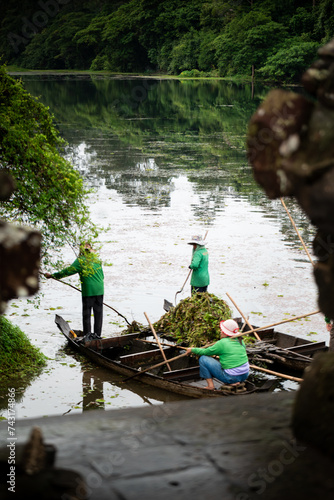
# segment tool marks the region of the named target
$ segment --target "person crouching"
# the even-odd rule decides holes
[[[206,389],[215,390],[213,378],[215,378],[226,384],[236,385],[246,380],[249,374],[249,363],[245,345],[243,341],[240,337],[234,338],[239,332],[238,324],[234,320],[230,319],[225,321],[220,321],[220,335],[221,339],[211,346],[204,348],[191,347],[186,350],[187,354],[191,353],[200,355],[199,361],[200,369],[200,377],[207,380],[207,385]],[[218,355],[219,361],[212,357]]]

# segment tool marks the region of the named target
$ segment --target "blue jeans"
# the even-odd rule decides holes
[[[215,378],[226,384],[231,384],[244,381],[248,378],[248,373],[240,375],[233,376],[228,374],[222,367],[219,361],[209,356],[202,355],[199,359],[200,371],[200,377],[207,379]]]

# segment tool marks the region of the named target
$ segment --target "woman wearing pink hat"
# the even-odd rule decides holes
[[[192,347],[187,349],[187,354],[193,353],[200,355],[199,361],[201,378],[207,379],[207,389],[215,390],[213,378],[215,378],[226,384],[238,384],[247,379],[249,372],[249,367],[248,358],[245,345],[241,338],[233,338],[239,331],[238,325],[234,320],[230,319],[225,321],[220,321],[220,335],[221,339],[211,346],[206,348],[196,348]],[[219,356],[219,361],[213,358],[212,356]]]

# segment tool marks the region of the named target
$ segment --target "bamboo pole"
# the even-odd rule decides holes
[[[250,368],[270,374],[279,377],[298,382],[302,382],[303,379],[296,377],[291,376],[274,371],[263,368],[256,365],[250,364]],[[144,372],[157,367],[165,363],[163,362],[149,368],[145,370],[140,372],[140,373],[144,373]],[[168,344],[164,344],[171,347],[175,347],[179,349],[186,350],[187,348],[179,346]],[[170,361],[178,359],[183,356],[187,354],[185,353],[181,355],[170,359],[169,361]],[[130,378],[132,378],[137,375],[134,375],[124,380],[124,382]],[[150,341],[146,341],[142,339],[141,340],[145,342],[151,343]]]
[[[156,340],[160,350],[169,370],[170,372],[171,370],[171,368],[169,364],[167,359],[160,342],[158,337],[152,324],[146,312],[144,312],[144,314],[148,322],[152,332]]]
[[[103,302],[103,305],[109,308],[125,320],[128,325],[131,326],[131,325],[125,316],[124,316],[111,306]],[[52,279],[56,281],[66,285],[72,288],[81,293],[81,290],[73,285],[69,283],[63,281],[59,279],[52,277]],[[44,277],[45,273],[40,272]]]
[[[313,266],[315,266],[315,264],[306,246],[292,217],[283,199],[281,197],[280,200],[289,217],[290,220],[298,236],[307,255],[309,259]]]
[[[184,287],[186,284],[192,272],[192,269],[190,269],[188,273],[187,277],[182,287],[179,291],[176,292],[174,300],[175,302],[175,307],[176,305],[176,299],[177,295],[183,291]]]
[[[298,382],[302,382],[304,380],[300,378],[287,375],[277,372],[260,367],[250,364],[250,368],[270,374],[283,378],[291,380]]]
[[[285,323],[293,321],[316,314],[320,313],[322,311],[318,310],[317,310],[310,313],[298,316],[293,317],[288,319],[277,322],[250,330],[248,331],[239,333],[233,336],[233,338],[235,338],[244,335],[248,335],[255,332],[266,329]]]
[[[167,363],[167,361],[163,361],[159,363],[148,368],[144,370],[138,371],[139,372],[123,380],[123,382],[125,382],[135,377],[139,376],[144,373],[150,370],[152,370],[161,366]],[[186,354],[188,353],[184,353],[180,355],[179,355],[168,360],[170,362],[174,361],[181,358],[188,355]]]
[[[172,344],[163,343],[162,346],[171,347],[183,350],[186,350],[187,348],[188,347],[184,347]],[[157,344],[156,342],[140,338],[139,340],[142,342],[153,344]]]
[[[241,331],[237,334],[232,337],[236,338],[240,336],[247,335],[248,335],[254,332],[258,332],[258,331],[267,329],[281,324],[293,321],[316,314],[320,313],[322,311],[318,310],[317,310],[310,313],[298,316],[296,316],[280,321],[267,325],[261,327],[253,328],[250,330],[245,332]],[[204,348],[208,347],[214,344],[215,343],[212,343],[205,345]],[[176,347],[182,349],[182,347],[180,346],[171,346]],[[164,344],[167,345],[169,344]]]
[[[254,328],[252,326],[237,305],[232,298],[227,292],[226,294],[236,308],[243,318],[245,323],[247,323],[247,324],[250,329]],[[261,340],[261,339],[257,333],[255,331],[254,336],[255,336],[257,340]]]

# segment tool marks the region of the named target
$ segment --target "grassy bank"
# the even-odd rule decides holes
[[[122,77],[127,78],[149,78],[164,79],[181,80],[185,79],[194,80],[220,80],[238,83],[251,83],[252,77],[248,75],[238,75],[227,77],[223,77],[216,74],[207,73],[195,71],[185,71],[177,75],[172,75],[167,73],[155,72],[134,72],[130,73],[122,72],[114,72],[106,70],[100,70],[96,71],[92,70],[50,69],[46,70],[42,69],[38,70],[34,69],[29,69],[13,65],[6,65],[6,71],[10,74],[28,74],[71,75],[82,75],[101,76],[101,75],[112,78],[118,78]],[[257,82],[262,82],[262,79],[257,79]]]
[[[7,385],[9,378],[12,383],[17,382],[38,374],[42,367],[46,365],[46,357],[35,347],[31,344],[27,336],[16,326],[12,324],[9,320],[0,315],[0,385]]]

